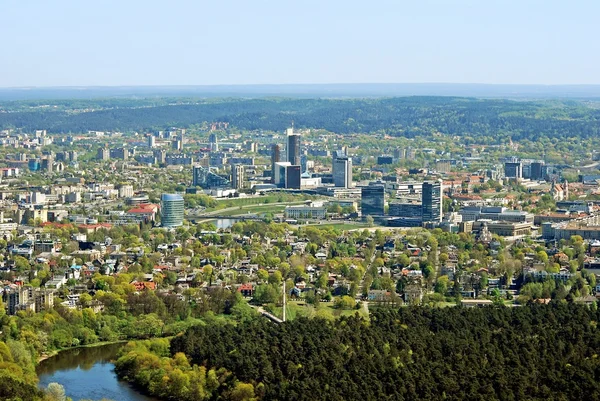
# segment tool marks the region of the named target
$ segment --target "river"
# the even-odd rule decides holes
[[[89,399],[97,401],[103,398],[115,401],[157,401],[156,399],[140,394],[127,383],[118,379],[114,371],[114,365],[111,361],[115,360],[119,349],[124,344],[110,344],[102,346],[85,348],[77,348],[63,351],[52,357],[41,362],[37,369],[39,380],[39,388],[45,388],[50,382],[56,382],[64,386],[66,395],[76,401],[83,399]]]
[[[233,224],[237,222],[239,220],[231,219],[218,219],[211,222],[218,228],[216,229],[226,229],[230,228]]]

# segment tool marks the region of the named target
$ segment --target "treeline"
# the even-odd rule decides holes
[[[0,114],[0,128],[46,129],[52,132],[85,132],[89,130],[143,130],[177,126],[188,127],[197,123],[217,121],[229,122],[231,126],[246,130],[267,130],[280,131],[288,127],[292,119],[297,127],[325,129],[337,133],[359,133],[384,132],[389,135],[401,135],[410,137],[440,132],[449,135],[511,137],[516,140],[524,139],[537,140],[540,136],[565,138],[576,137],[590,138],[599,135],[600,110],[574,101],[539,101],[533,102],[444,97],[403,97],[399,98],[338,100],[334,99],[232,99],[198,101],[194,104],[151,105],[146,102],[139,104],[144,107],[125,106],[121,102],[118,108],[96,109],[75,113],[63,109],[64,100],[59,111],[19,111]],[[81,101],[77,101],[77,106],[81,107]],[[108,107],[105,101],[102,106]]]
[[[255,399],[255,390],[252,384],[239,382],[225,369],[206,368],[205,366],[191,365],[184,353],[176,353],[171,359],[169,353],[169,342],[165,339],[155,339],[141,342],[128,343],[121,352],[121,357],[115,362],[115,370],[118,375],[150,395],[166,400],[181,401],[198,401],[214,399],[222,399],[244,401],[250,401]],[[258,392],[265,386],[259,386]]]
[[[82,302],[82,309],[70,309],[57,304],[53,309],[36,313],[29,311],[19,311],[14,317],[4,314],[4,306],[0,301],[0,400],[55,400],[45,393],[37,390],[37,377],[35,373],[35,366],[40,357],[62,349],[101,342],[112,342],[118,340],[173,336],[199,324],[224,324],[225,320],[247,320],[253,318],[255,313],[241,298],[235,291],[217,290],[206,296],[190,298],[190,294],[183,300],[173,295],[158,296],[150,291],[135,292],[131,286],[114,284],[113,288],[116,292],[97,291],[95,299],[104,304],[104,311],[97,313],[85,305],[91,303],[91,297]],[[230,317],[217,316],[224,313]]]
[[[25,344],[14,340],[9,340],[6,342],[0,342],[0,399],[5,400],[42,400],[45,394],[37,388],[37,378],[31,352]]]
[[[210,369],[224,369],[234,375],[230,380],[251,384],[262,391],[254,395],[266,400],[467,400],[586,400],[600,399],[600,357],[600,334],[597,329],[599,314],[596,309],[564,302],[511,308],[499,307],[477,308],[444,308],[410,307],[397,310],[379,310],[373,313],[369,322],[357,317],[344,318],[331,322],[318,319],[311,320],[300,318],[280,325],[264,320],[255,320],[235,326],[197,326],[172,340],[170,350],[175,359],[186,357],[186,362]]]

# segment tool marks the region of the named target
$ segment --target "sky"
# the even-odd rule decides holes
[[[600,0],[223,0],[0,0],[0,87],[277,84],[357,83],[476,83],[499,84],[600,84],[600,27],[597,21],[600,14]]]

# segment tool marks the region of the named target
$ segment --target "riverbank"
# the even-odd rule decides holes
[[[90,344],[95,346],[79,347],[74,347],[60,351],[37,366],[36,371],[38,378],[37,388],[41,390],[46,389],[50,383],[57,383],[63,387],[66,396],[74,400],[99,400],[103,399],[118,401],[158,401],[157,399],[145,395],[136,389],[127,382],[119,379],[115,371],[115,363],[121,350],[128,344],[120,341],[104,345]]]
[[[55,350],[49,353],[45,353],[40,356],[37,361],[38,364],[45,360],[53,357],[59,354],[60,352],[72,350],[80,348],[90,348],[116,344],[122,343],[126,343],[134,340],[127,339],[122,340],[108,341],[99,342],[91,344],[82,345]]]

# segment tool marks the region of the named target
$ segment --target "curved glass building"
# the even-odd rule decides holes
[[[183,224],[184,212],[184,201],[183,197],[179,194],[162,194],[161,199],[161,218],[162,226],[167,227],[178,227]]]

